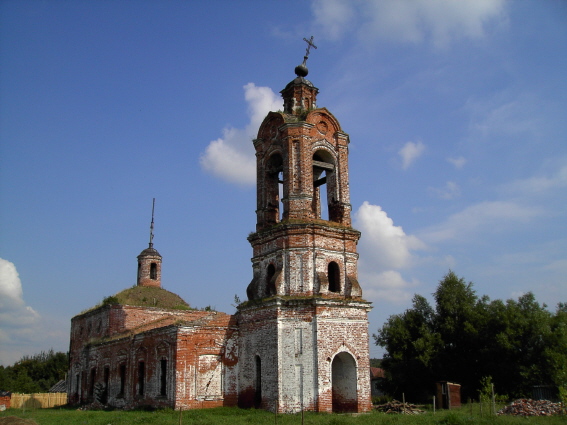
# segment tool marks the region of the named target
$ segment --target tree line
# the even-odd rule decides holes
[[[41,393],[46,392],[54,385],[61,380],[64,379],[69,367],[69,361],[68,354],[61,352],[54,352],[52,349],[32,356],[24,356],[12,366],[0,366],[0,391],[7,391],[15,393]]]
[[[486,296],[477,296],[472,282],[468,283],[451,271],[440,282],[434,294],[435,306],[431,306],[424,296],[416,294],[413,298],[411,308],[400,314],[390,316],[374,337],[376,344],[384,348],[386,352],[382,365],[387,377],[383,384],[384,390],[391,395],[400,397],[403,392],[407,398],[419,401],[431,400],[436,381],[448,381],[461,384],[462,400],[477,399],[479,392],[487,379],[493,383],[497,393],[510,398],[531,397],[533,387],[537,385],[549,385],[563,393],[567,390],[567,303],[559,303],[554,313],[548,310],[547,306],[539,304],[532,293],[524,294],[516,300],[491,300]]]

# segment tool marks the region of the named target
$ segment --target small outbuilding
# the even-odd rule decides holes
[[[444,409],[449,409],[461,407],[461,384],[452,383],[447,381],[441,381],[437,383],[437,389],[436,393],[437,407]]]

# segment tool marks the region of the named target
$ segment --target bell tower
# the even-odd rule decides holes
[[[348,136],[342,129],[337,119],[325,108],[318,108],[316,104],[318,89],[306,78],[308,71],[306,64],[310,48],[316,48],[311,37],[302,64],[295,68],[296,77],[281,92],[284,102],[284,112],[269,112],[261,125],[254,143],[257,162],[257,214],[256,232],[247,237],[253,248],[252,266],[254,275],[247,289],[248,301],[238,306],[241,337],[240,348],[240,404],[285,412],[296,412],[301,410],[362,412],[371,409],[367,314],[371,307],[363,298],[357,275],[358,254],[355,249],[361,233],[351,227],[351,212],[348,167]]]

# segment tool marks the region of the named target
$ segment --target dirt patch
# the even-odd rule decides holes
[[[9,417],[0,418],[0,425],[38,425],[35,421],[28,419],[24,419],[13,416],[7,416]]]

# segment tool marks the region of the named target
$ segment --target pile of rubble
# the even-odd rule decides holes
[[[425,413],[425,411],[420,409],[416,405],[408,403],[403,403],[396,400],[393,400],[385,404],[375,406],[376,411],[392,414],[409,414],[414,415],[418,414]]]
[[[549,416],[561,414],[561,403],[556,403],[546,400],[518,399],[513,402],[509,405],[500,410],[497,414],[500,415],[529,416]]]

